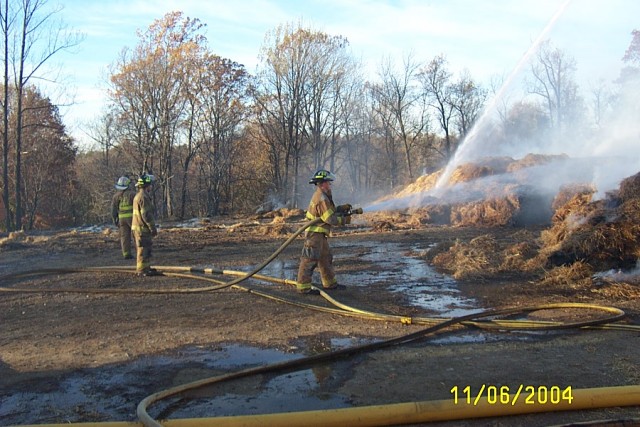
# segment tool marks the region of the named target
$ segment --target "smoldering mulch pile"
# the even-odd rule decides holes
[[[412,212],[420,215],[422,223],[457,226],[490,227],[528,224],[546,222],[551,215],[551,203],[552,195],[539,193],[531,184],[533,167],[556,164],[561,167],[562,161],[567,160],[567,155],[548,155],[530,154],[518,160],[508,157],[488,157],[473,163],[462,164],[454,170],[442,185],[446,202],[423,194],[435,188],[442,179],[444,171],[440,170],[421,177],[395,194],[379,200],[379,204],[392,199],[404,199],[415,205],[424,206]]]
[[[432,262],[460,279],[485,279],[516,271],[530,274],[538,290],[557,294],[572,295],[583,292],[598,293],[604,297],[621,298],[640,298],[640,281],[635,273],[640,253],[640,173],[622,180],[619,190],[607,194],[606,198],[594,201],[595,188],[590,185],[575,185],[563,187],[552,202],[553,212],[550,226],[544,229],[537,235],[525,230],[514,230],[510,241],[497,242],[491,234],[484,235],[467,242],[456,242],[447,248],[441,248],[431,254]]]

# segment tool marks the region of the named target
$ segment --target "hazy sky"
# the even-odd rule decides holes
[[[416,60],[427,61],[440,54],[445,54],[453,73],[467,68],[473,78],[487,85],[492,77],[509,74],[558,10],[567,6],[549,34],[554,45],[568,52],[578,61],[578,82],[584,87],[603,79],[608,82],[617,76],[622,57],[631,40],[631,30],[640,28],[640,0],[375,0],[61,0],[50,5],[60,4],[63,8],[58,16],[71,28],[81,31],[87,37],[75,53],[60,53],[55,59],[62,64],[67,78],[64,85],[76,94],[76,105],[61,110],[71,134],[82,139],[81,125],[99,113],[103,104],[108,66],[113,63],[124,46],[134,48],[137,42],[136,30],[146,30],[153,21],[172,11],[182,11],[186,16],[199,19],[207,26],[205,31],[211,49],[214,53],[244,64],[251,73],[257,68],[259,51],[266,33],[280,24],[298,22],[333,35],[346,36],[354,55],[363,60],[365,69],[373,76],[382,59],[391,58],[394,63],[401,64],[404,57],[411,52]]]

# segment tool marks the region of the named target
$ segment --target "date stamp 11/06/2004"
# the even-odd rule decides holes
[[[482,384],[480,387],[476,388],[469,386],[461,387],[456,385],[451,388],[450,392],[453,398],[454,404],[469,405],[476,406],[480,404],[499,405],[510,405],[514,406],[520,402],[527,405],[546,405],[571,404],[573,400],[572,386],[566,386],[562,387],[557,385],[550,386],[544,385],[530,385],[520,384],[516,387],[502,386]]]

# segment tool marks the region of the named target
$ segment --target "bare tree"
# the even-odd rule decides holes
[[[305,121],[305,138],[311,151],[313,169],[328,166],[332,171],[336,169],[336,157],[340,147],[336,142],[337,136],[340,132],[343,122],[339,117],[343,112],[339,109],[340,103],[340,90],[351,78],[354,72],[355,64],[345,50],[348,44],[345,38],[338,36],[329,36],[323,33],[318,33],[309,41],[310,45],[308,60],[310,71],[308,80],[305,84],[304,98],[302,104]]]
[[[375,139],[372,144],[380,147],[381,154],[375,157],[379,165],[376,170],[387,172],[378,177],[379,183],[391,189],[400,183],[400,165],[401,161],[398,153],[400,150],[393,126],[394,120],[394,115],[392,110],[388,109],[379,94],[383,92],[378,85],[374,84],[368,85],[374,119],[374,128],[373,132]]]
[[[366,178],[368,171],[369,161],[373,153],[369,148],[372,134],[372,115],[365,85],[360,75],[353,73],[350,78],[343,79],[337,92],[337,104],[336,111],[337,119],[340,123],[341,135],[335,139],[339,139],[344,161],[343,165],[346,169],[346,176],[348,176],[352,194],[359,194],[366,186]],[[332,152],[332,155],[337,155],[337,152]]]
[[[434,58],[429,64],[420,71],[418,75],[422,83],[424,92],[429,97],[429,105],[435,110],[440,127],[444,134],[444,151],[443,156],[447,161],[451,157],[453,150],[453,142],[451,128],[451,121],[455,110],[452,101],[451,85],[450,84],[451,74],[446,67],[447,63],[446,59],[442,54]]]
[[[118,137],[118,123],[116,113],[112,110],[104,112],[95,122],[89,124],[86,134],[91,140],[95,142],[102,151],[104,162],[106,167],[109,168],[109,160],[111,149],[117,145]]]
[[[423,133],[428,129],[429,121],[423,92],[418,90],[416,76],[421,65],[413,59],[410,53],[403,60],[403,66],[399,72],[394,71],[389,59],[382,62],[378,74],[382,84],[373,86],[379,112],[384,125],[388,127],[383,134],[391,138],[390,143],[397,139],[403,150],[407,176],[412,181],[414,177],[413,150],[416,144],[422,140]]]
[[[556,130],[557,134],[561,134],[568,122],[576,117],[581,102],[578,95],[578,88],[574,78],[576,67],[576,60],[559,49],[552,46],[549,41],[545,41],[537,52],[536,60],[531,66],[532,79],[528,83],[529,92],[541,96],[546,107],[552,127]]]
[[[2,137],[3,141],[2,146],[3,157],[2,170],[3,201],[5,213],[5,230],[13,230],[12,217],[10,209],[9,188],[9,176],[8,172],[9,160],[8,154],[9,154],[9,89],[9,36],[12,31],[13,19],[9,17],[9,1],[5,0],[1,11],[0,22],[3,34],[3,43],[4,48],[3,53],[4,63],[3,86],[3,97],[2,106],[3,118]]]
[[[299,26],[295,27],[290,24],[280,26],[267,34],[261,55],[264,66],[258,74],[258,84],[255,94],[255,100],[258,107],[257,112],[263,139],[271,155],[274,182],[273,186],[277,197],[296,206],[296,185],[295,178],[299,163],[303,140],[304,124],[304,115],[302,107],[305,83],[310,75],[307,47],[311,32]],[[290,186],[290,177],[295,183]]]
[[[5,0],[1,10],[0,23],[2,30],[4,49],[3,55],[4,61],[4,66],[2,104],[2,201],[4,205],[5,216],[4,223],[6,230],[13,230],[11,214],[9,207],[9,113],[9,51],[9,34],[13,25],[12,21],[9,17],[9,0]]]
[[[613,97],[610,89],[602,79],[591,87],[591,96],[593,112],[593,117],[596,128],[600,129],[605,116],[607,112],[611,107]]]
[[[201,171],[200,178],[204,188],[207,215],[219,215],[222,201],[230,201],[232,184],[234,177],[233,167],[237,159],[237,146],[241,130],[241,126],[246,119],[249,112],[248,90],[249,76],[244,67],[236,62],[213,55],[207,55],[203,60],[203,72],[199,76],[194,87],[197,97],[198,113],[194,114],[193,145],[188,145],[194,156],[199,154]],[[185,164],[184,173],[188,171],[188,165]],[[182,190],[186,195],[186,187]]]
[[[23,182],[22,169],[23,116],[25,112],[23,102],[27,86],[33,82],[43,78],[45,64],[59,52],[76,46],[84,39],[79,33],[69,31],[60,23],[54,21],[54,17],[61,9],[46,10],[47,0],[24,0],[17,2],[10,3],[5,0],[1,19],[3,32],[5,72],[4,78],[3,121],[4,126],[3,145],[3,195],[6,212],[5,227],[18,229],[22,228],[23,204],[21,183]],[[10,183],[6,174],[8,158],[8,151],[13,148],[15,155],[14,165],[15,175],[15,222],[11,218],[8,190]],[[17,111],[13,146],[10,147],[7,116],[10,109]],[[15,92],[14,98],[9,95],[9,89]],[[11,100],[15,101],[15,106],[10,105]]]
[[[451,96],[450,102],[456,113],[454,118],[460,140],[463,139],[468,132],[482,110],[486,97],[486,91],[479,86],[471,77],[466,70],[459,79],[450,86]]]

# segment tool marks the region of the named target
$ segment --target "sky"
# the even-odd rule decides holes
[[[547,34],[554,46],[564,50],[576,59],[578,67],[577,81],[585,90],[600,80],[611,81],[618,75],[622,58],[631,41],[631,30],[640,29],[640,1],[634,0],[273,0],[50,0],[48,4],[62,8],[56,17],[69,27],[84,34],[86,39],[72,52],[60,52],[54,59],[62,66],[64,89],[75,96],[73,105],[61,107],[63,118],[71,134],[83,144],[87,144],[86,124],[96,119],[105,104],[109,66],[115,62],[124,47],[134,48],[138,42],[137,30],[145,31],[152,22],[173,11],[179,11],[206,24],[205,34],[212,52],[245,65],[249,72],[254,72],[259,64],[259,53],[267,33],[281,24],[298,23],[329,34],[347,37],[352,54],[363,61],[363,70],[373,78],[380,63],[387,58],[399,66],[408,54],[417,60],[426,62],[441,54],[445,56],[454,75],[467,70],[474,79],[487,87],[492,79],[509,75],[557,13],[563,10]]]

